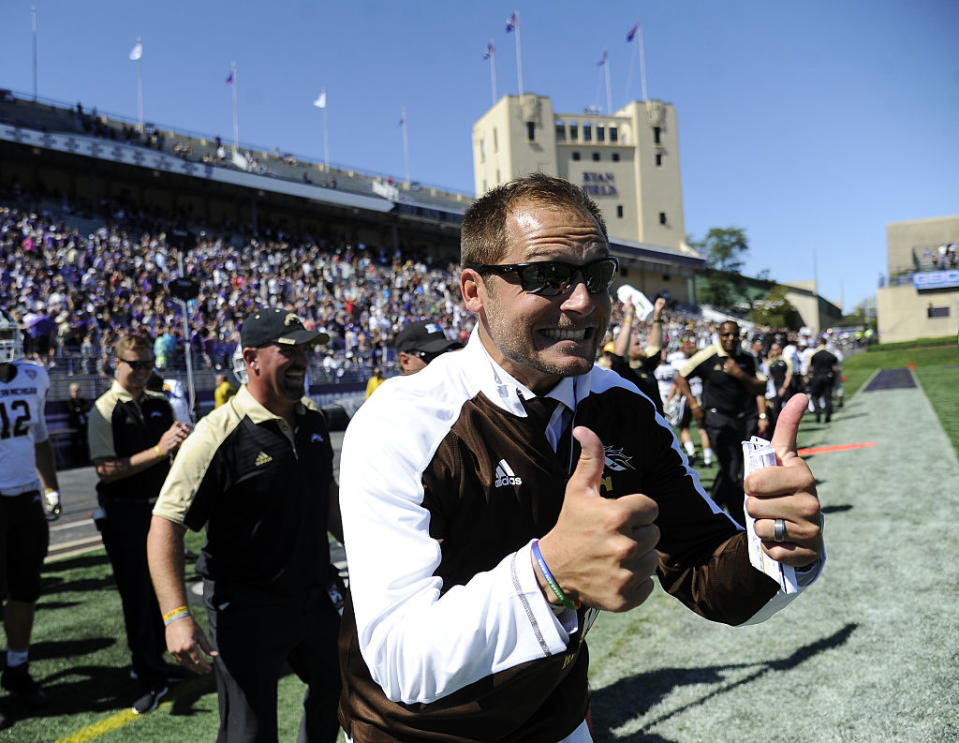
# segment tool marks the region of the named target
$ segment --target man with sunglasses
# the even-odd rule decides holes
[[[233,743],[277,740],[277,684],[288,665],[306,685],[300,741],[335,741],[339,728],[336,711],[340,688],[336,644],[339,622],[337,604],[342,594],[336,570],[331,564],[327,530],[341,539],[332,446],[324,415],[305,395],[307,368],[315,344],[328,342],[328,334],[306,328],[296,313],[276,307],[257,309],[242,323],[241,340],[244,382],[237,394],[202,420],[177,457],[155,507],[148,542],[150,568],[166,626],[166,645],[177,661],[196,673],[216,673],[220,720],[219,740]],[[210,634],[208,638],[192,617],[184,576],[183,553],[184,533],[206,529],[206,540],[196,567],[202,578]]]
[[[421,372],[386,385],[356,413],[347,431],[341,458],[342,514],[351,582],[340,645],[344,684],[339,719],[353,741],[488,740],[589,741],[586,633],[600,610],[625,611],[641,604],[651,592],[654,572],[665,589],[705,617],[733,624],[762,620],[792,598],[751,563],[745,533],[706,496],[673,435],[648,398],[614,372],[592,365],[610,317],[610,288],[617,269],[600,212],[582,190],[565,181],[537,173],[492,190],[472,205],[463,221],[461,293],[479,322],[464,351],[440,356]],[[789,466],[772,468],[753,486],[757,527],[771,556],[804,568],[803,585],[817,577],[823,553],[814,480],[789,439],[776,442]],[[791,426],[794,432],[800,412],[793,408]],[[773,544],[774,532],[789,545]]]
[[[154,366],[153,345],[146,336],[127,334],[115,343],[115,378],[110,389],[96,400],[88,419],[88,437],[91,458],[98,474],[98,500],[106,518],[99,523],[104,546],[110,559],[121,600],[128,643],[132,658],[131,676],[137,680],[139,692],[133,706],[133,713],[142,714],[153,710],[168,690],[167,683],[184,675],[181,669],[169,666],[163,659],[166,646],[163,625],[147,565],[146,541],[153,506],[170,467],[170,460],[190,432],[190,426],[177,422],[172,408],[162,392],[152,392],[146,388]]]
[[[431,321],[426,320],[409,323],[396,335],[394,343],[397,353],[397,362],[403,375],[409,375],[422,370],[434,359],[441,354],[462,347],[458,341],[449,339],[440,325]]]

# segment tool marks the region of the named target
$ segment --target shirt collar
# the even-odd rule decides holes
[[[244,384],[240,389],[227,403],[233,406],[240,417],[248,416],[254,424],[258,424],[273,420],[284,421],[282,417],[272,412],[255,399]],[[305,410],[303,403],[297,403],[295,412],[297,416],[304,414]]]
[[[481,390],[488,398],[503,408],[520,417],[526,417],[527,413],[521,401],[538,396],[534,392],[517,380],[499,365],[490,355],[480,339],[478,327],[473,330],[465,351],[476,356],[475,361],[486,365],[490,373],[482,383]],[[577,401],[587,396],[590,386],[590,373],[571,377],[564,377],[544,396],[555,399],[569,410],[575,410]]]

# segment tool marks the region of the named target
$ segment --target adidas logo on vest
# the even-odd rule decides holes
[[[521,485],[522,481],[521,477],[515,475],[515,474],[505,459],[501,459],[497,465],[495,472],[494,486],[498,488],[510,485]]]

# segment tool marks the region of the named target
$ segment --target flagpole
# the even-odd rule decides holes
[[[329,169],[329,152],[328,139],[327,116],[326,107],[324,104],[323,111],[323,130],[324,152],[324,162],[327,169]],[[324,93],[325,95],[325,88]]]
[[[138,124],[140,133],[142,134],[144,130],[143,99],[142,68],[142,50],[137,59],[138,87]],[[137,45],[141,46],[141,38],[137,37]]]
[[[638,29],[638,44],[640,59],[641,85],[642,91],[642,100],[647,102],[647,87],[646,82],[645,59],[643,40],[643,30],[641,24]]]
[[[491,80],[492,103],[494,106],[497,100],[496,82],[495,59],[495,50],[493,44],[493,39],[490,39],[489,47],[489,56]]]
[[[233,152],[236,153],[239,147],[238,142],[238,93],[237,64],[235,62],[231,63],[233,104],[233,117],[234,139]]]
[[[520,18],[518,9],[515,13],[516,20],[515,33],[515,39],[517,63],[517,70],[519,93],[522,96],[524,92],[521,53],[520,26]]]
[[[632,48],[632,56],[628,68],[625,95],[624,105],[629,103],[630,99],[631,81],[632,80],[633,68],[637,55],[638,44],[629,44]]]
[[[612,115],[610,72],[610,64],[608,56],[608,51],[604,47],[604,56],[605,78],[606,87],[607,109],[607,115]]]
[[[32,19],[33,47],[33,101],[37,103],[38,95],[38,13],[37,9],[34,5],[31,9]]]
[[[411,182],[410,174],[409,155],[406,114],[405,107],[402,110],[402,128],[406,183],[407,187],[409,187]]]

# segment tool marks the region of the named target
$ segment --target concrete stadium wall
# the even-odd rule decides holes
[[[877,296],[878,326],[880,342],[887,343],[908,341],[926,337],[942,337],[956,334],[959,327],[959,290],[928,292],[919,293],[912,285],[879,288]],[[929,307],[948,308],[949,315],[945,317],[929,317]]]

